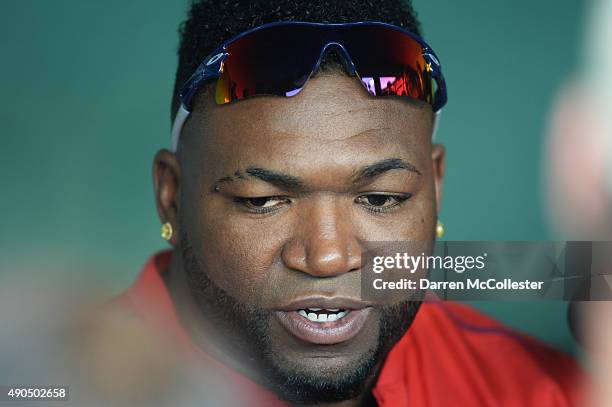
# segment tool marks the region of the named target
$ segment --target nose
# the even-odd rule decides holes
[[[331,199],[323,202],[312,203],[300,219],[292,237],[283,247],[282,258],[286,266],[291,269],[300,271],[316,277],[331,277],[359,269],[362,262],[362,252],[350,216],[350,209],[342,208]]]

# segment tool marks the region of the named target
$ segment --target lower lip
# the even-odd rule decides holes
[[[313,344],[330,345],[340,343],[349,340],[358,334],[364,325],[371,309],[369,308],[351,310],[347,315],[340,319],[332,322],[313,322],[302,316],[296,311],[278,311],[275,313],[282,326],[299,339]]]

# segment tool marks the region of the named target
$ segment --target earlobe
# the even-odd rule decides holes
[[[168,240],[170,244],[175,245],[177,241],[178,229],[178,197],[180,181],[180,168],[176,156],[170,151],[164,149],[157,152],[154,159],[153,166],[153,179],[156,205],[161,224],[169,223],[173,231],[172,235]]]
[[[433,144],[432,149],[432,161],[436,203],[436,212],[439,213],[441,207],[443,179],[445,171],[445,149],[443,145],[439,144]]]

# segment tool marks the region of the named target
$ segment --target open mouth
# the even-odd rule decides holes
[[[296,306],[295,308],[276,311],[275,315],[282,326],[294,336],[308,343],[324,345],[330,345],[348,341],[359,333],[365,324],[371,308],[360,304],[353,304],[349,307],[345,305],[329,306],[318,306],[314,304]],[[323,301],[329,303],[334,301]]]

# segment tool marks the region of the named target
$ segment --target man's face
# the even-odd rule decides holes
[[[353,374],[360,369],[371,370],[393,343],[407,329],[418,307],[405,303],[392,308],[360,300],[361,257],[367,241],[433,240],[443,167],[443,148],[431,144],[432,116],[430,107],[400,99],[371,97],[355,79],[339,73],[325,73],[311,79],[297,97],[258,97],[219,107],[208,92],[201,95],[183,131],[180,164],[180,187],[177,199],[179,234],[187,279],[205,317],[216,313],[235,320],[227,325],[250,327],[246,330],[228,327],[232,335],[257,335],[245,342],[256,343],[272,370],[301,376],[323,383]],[[214,295],[228,297],[216,301],[205,288],[214,285]]]

